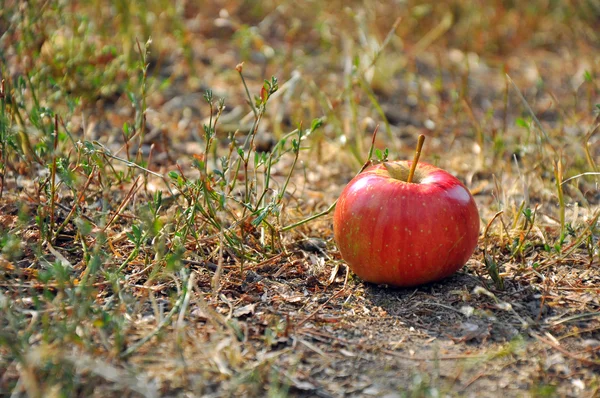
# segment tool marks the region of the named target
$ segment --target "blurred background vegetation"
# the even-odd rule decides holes
[[[12,391],[17,396],[157,395],[190,392],[283,396],[291,392],[344,394],[365,377],[399,380],[395,388],[412,397],[467,392],[476,379],[482,383],[476,394],[505,380],[514,393],[536,396],[598,391],[599,381],[590,368],[573,366],[585,387],[573,386],[547,362],[544,348],[527,346],[523,336],[551,331],[562,343],[597,335],[598,236],[597,135],[600,94],[600,4],[597,0],[469,1],[233,1],[229,0],[125,1],[0,0],[0,251],[0,361],[0,395]],[[427,287],[415,292],[375,289],[341,274],[344,268],[332,238],[330,217],[293,224],[329,208],[346,183],[365,162],[376,129],[375,158],[409,158],[419,133],[428,135],[423,158],[458,175],[476,197],[486,233],[467,268],[443,288]],[[417,333],[399,307],[434,300],[439,309],[465,304],[489,327],[476,362],[445,362],[457,367],[447,379],[430,367],[414,369],[380,349],[383,344],[415,337],[417,354],[430,354],[427,334],[447,335],[435,327],[455,322],[456,311],[424,312]],[[308,344],[291,342],[294,325],[305,325],[320,310],[335,320],[313,328],[331,333],[333,344],[315,335]],[[373,360],[349,361],[354,349],[390,361],[373,376]],[[333,359],[332,373],[312,374],[329,353]],[[337,380],[349,363],[357,365],[349,385]],[[370,323],[347,314],[369,307]],[[494,290],[494,294],[470,293],[474,285]],[[457,339],[455,354],[473,348]],[[375,335],[375,345],[363,347],[365,336]],[[486,345],[490,329],[499,339]],[[575,286],[578,297],[563,298]]]

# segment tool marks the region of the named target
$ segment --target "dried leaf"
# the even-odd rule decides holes
[[[257,303],[251,303],[253,304],[249,304],[242,307],[236,308],[233,312],[233,317],[237,317],[236,318],[247,315],[251,315],[254,314],[255,309],[257,305]]]

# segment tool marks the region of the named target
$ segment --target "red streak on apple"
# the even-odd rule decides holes
[[[364,280],[369,282],[399,286],[414,286],[439,280],[449,276],[462,267],[472,254],[477,244],[480,222],[476,205],[470,193],[459,180],[444,170],[422,162],[417,164],[415,176],[412,183],[406,182],[406,175],[412,161],[393,162],[392,166],[399,168],[402,172],[393,176],[383,164],[371,166],[352,180],[343,191],[336,206],[334,217],[334,236],[342,256],[354,273]]]

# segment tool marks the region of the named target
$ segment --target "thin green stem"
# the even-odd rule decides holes
[[[244,77],[242,72],[243,62],[236,67],[236,69],[240,76],[248,98],[248,100],[256,119],[258,114],[256,107],[255,107],[250,93]]]
[[[147,99],[147,77],[148,65],[147,61],[148,47],[150,40],[146,43],[143,51],[139,41],[136,37],[136,41],[142,64],[141,68],[142,72],[141,93],[140,116],[139,126],[140,136],[139,141],[140,149],[143,143],[145,135]],[[136,162],[140,162],[141,151],[138,151],[136,158]]]
[[[2,199],[4,188],[4,178],[6,165],[8,156],[6,148],[7,137],[4,135],[7,133],[8,127],[6,124],[5,113],[6,100],[5,99],[5,80],[1,78],[0,85],[0,200]]]
[[[336,199],[327,209],[319,213],[313,215],[307,218],[286,226],[278,231],[283,232],[290,230],[307,223],[311,221],[326,215],[330,213],[336,206],[338,199]],[[357,175],[363,172],[371,163],[371,157],[374,150],[374,147],[379,126],[376,126],[374,131],[370,148],[368,153],[368,157],[363,165],[357,174]]]
[[[289,172],[282,188],[278,196],[278,202],[280,202],[283,198],[290,180],[293,172],[297,163],[299,156],[300,148],[302,137],[302,128],[298,128],[298,140],[295,146],[294,150],[295,156],[292,164],[289,170]]]
[[[563,175],[562,168],[562,162],[559,160],[558,162],[554,161],[554,168],[555,180],[558,198],[559,204],[560,230],[560,235],[559,242],[561,247],[565,237],[565,204],[563,191],[562,186],[562,179]]]
[[[283,142],[293,135],[298,134],[298,129],[296,129],[291,132],[287,134],[280,140],[277,143],[273,148],[270,153],[269,158],[265,172],[265,182],[263,191],[260,197],[257,201],[257,209],[260,205],[269,189],[270,185],[271,175],[271,169],[273,162],[273,158],[275,154],[280,148]],[[283,152],[283,154],[287,152]]]
[[[56,177],[57,161],[57,157],[56,153],[58,144],[58,117],[55,113],[54,124],[54,140],[52,157],[51,184],[51,197],[50,220],[50,225],[48,237],[49,241],[52,241],[52,238],[55,225],[55,216],[56,194]]]
[[[284,232],[290,230],[307,223],[311,221],[326,215],[330,213],[335,207],[337,203],[338,199],[336,199],[327,209],[319,213],[313,215],[307,218],[286,226],[280,229],[281,232]]]

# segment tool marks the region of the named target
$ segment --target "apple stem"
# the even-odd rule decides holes
[[[414,158],[412,163],[411,166],[407,180],[408,183],[411,183],[415,172],[416,168],[421,152],[424,143],[425,137],[422,133],[420,136],[419,134],[417,146]]]

